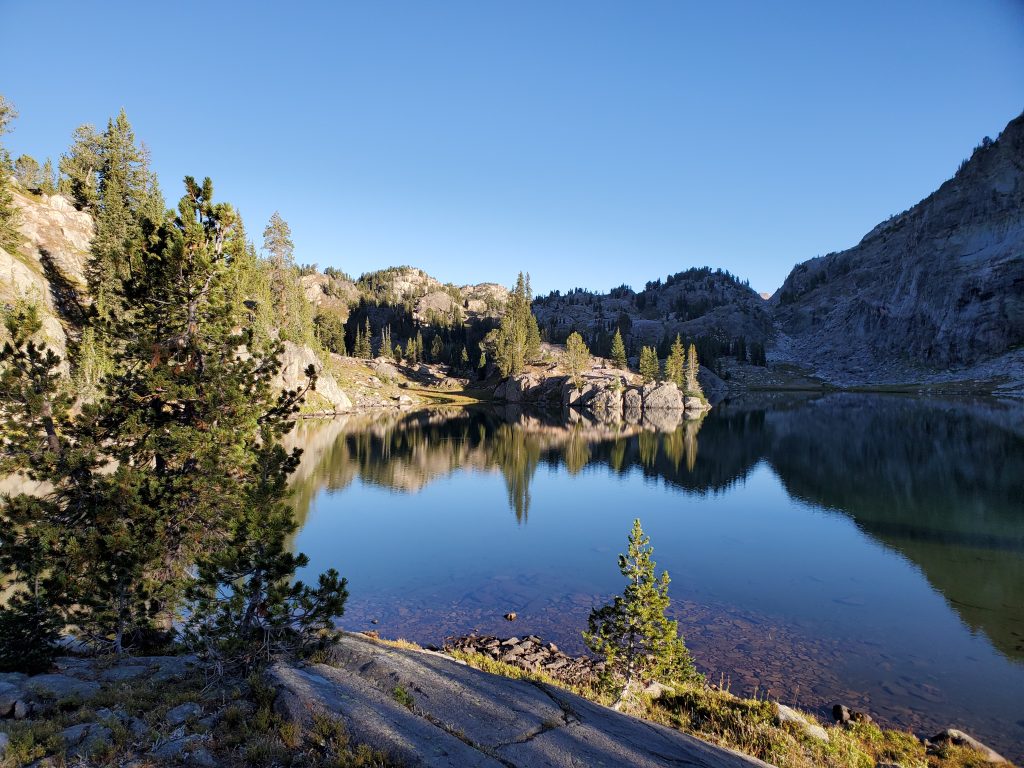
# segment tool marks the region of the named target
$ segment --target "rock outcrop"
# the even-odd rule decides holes
[[[842,384],[922,381],[951,370],[956,378],[992,378],[1013,369],[1024,370],[1024,121],[1024,114],[1012,121],[996,141],[985,140],[951,179],[917,205],[875,227],[853,248],[798,264],[771,300],[778,335],[768,359],[808,365],[826,379]]]
[[[686,397],[673,382],[638,384],[634,375],[627,371],[601,367],[600,363],[586,372],[579,386],[556,368],[518,374],[503,381],[495,388],[494,399],[510,404],[568,408],[584,412],[601,422],[610,423],[649,421],[653,429],[674,430],[682,418],[697,418],[711,407],[706,401],[695,397]]]
[[[300,667],[277,664],[268,673],[278,692],[274,708],[288,720],[308,729],[316,715],[341,718],[352,740],[372,746],[405,765],[427,768],[526,768],[612,765],[651,768],[686,765],[696,768],[764,768],[765,763],[668,728],[624,715],[555,687],[526,680],[513,680],[479,671],[440,654],[393,647],[360,636],[346,635],[330,650],[330,662]]]
[[[0,306],[25,299],[35,302],[40,311],[43,324],[40,339],[65,359],[69,333],[74,333],[74,324],[80,316],[83,304],[87,303],[85,269],[94,228],[89,214],[78,211],[62,196],[33,195],[22,192],[14,187],[12,200],[20,215],[19,229],[23,237],[22,246],[13,254],[0,248]]]
[[[308,413],[327,414],[348,411],[353,405],[347,394],[343,391],[330,371],[325,369],[319,358],[309,347],[297,345],[289,341],[285,341],[280,370],[272,383],[275,388],[285,390],[293,390],[305,387],[307,383],[305,372],[310,365],[318,372],[315,390],[308,393],[304,405],[304,411]]]

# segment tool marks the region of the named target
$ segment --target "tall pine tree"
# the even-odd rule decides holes
[[[611,347],[611,358],[616,367],[620,369],[627,369],[628,365],[627,356],[620,329],[616,328],[615,334],[612,340]]]
[[[665,364],[665,378],[674,383],[682,389],[685,383],[686,353],[679,334],[677,334],[676,338],[672,345]]]

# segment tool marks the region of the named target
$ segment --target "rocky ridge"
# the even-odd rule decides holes
[[[649,282],[641,292],[624,285],[603,294],[577,289],[564,293],[556,292],[534,299],[533,309],[541,328],[546,329],[552,338],[563,338],[574,329],[593,337],[606,333],[609,341],[618,325],[628,346],[637,354],[642,345],[655,345],[678,334],[685,338],[708,336],[728,341],[741,336],[751,342],[765,343],[772,332],[771,316],[767,302],[747,285],[727,272],[704,267],[691,269]]]
[[[1024,385],[1024,118],[1023,114],[1010,122],[996,141],[985,139],[952,178],[915,206],[875,227],[853,248],[798,264],[770,301],[777,332],[768,359],[808,366],[835,384],[885,383],[966,379],[1017,379],[1017,386]]]

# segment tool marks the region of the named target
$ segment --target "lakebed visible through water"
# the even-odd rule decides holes
[[[311,557],[310,572],[334,566],[349,579],[351,595],[342,625],[433,645],[462,634],[539,635],[573,653],[584,652],[580,634],[591,608],[623,589],[616,561],[636,516],[652,539],[658,568],[670,570],[675,613],[701,670],[739,695],[765,695],[815,711],[840,702],[926,736],[949,725],[961,727],[1018,762],[1024,760],[1024,426],[1019,403],[956,402],[881,395],[837,394],[814,397],[750,397],[722,404],[701,421],[685,421],[672,431],[605,428],[583,422],[491,409],[450,409],[358,415],[302,423],[291,438],[307,451],[295,485],[294,502],[302,524],[295,545]]]

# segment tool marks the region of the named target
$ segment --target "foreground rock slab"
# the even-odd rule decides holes
[[[406,765],[427,768],[559,768],[565,766],[661,768],[686,765],[695,768],[750,768],[767,764],[658,725],[618,713],[555,687],[523,680],[514,680],[482,672],[437,653],[396,648],[361,636],[345,635],[332,650],[329,663],[298,667],[278,663],[269,671],[270,680],[279,688],[275,708],[289,720],[309,727],[317,715],[341,718],[353,740],[385,752]]]

